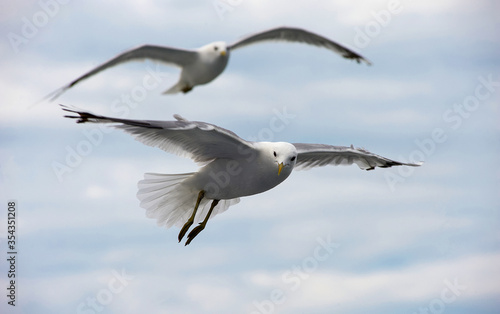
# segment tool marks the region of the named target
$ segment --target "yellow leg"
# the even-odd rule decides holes
[[[218,204],[219,200],[213,200],[209,211],[207,215],[204,220],[189,233],[188,236],[187,240],[185,245],[187,245],[204,229],[213,210],[216,205]]]
[[[181,241],[185,234],[193,223],[197,211],[200,203],[205,194],[205,190],[201,190],[198,195],[198,196],[193,213],[192,214],[188,220],[184,225],[181,230],[178,236],[179,243]]]

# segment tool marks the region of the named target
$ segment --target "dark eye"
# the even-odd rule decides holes
[[[214,50],[217,51],[218,49],[217,45],[216,47],[215,45]]]
[[[294,161],[296,158],[296,156],[295,156],[291,158],[291,161]]]
[[[272,153],[274,153],[274,157],[277,157],[277,155],[275,151]]]

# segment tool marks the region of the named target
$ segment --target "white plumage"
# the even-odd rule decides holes
[[[175,226],[181,228],[188,219],[193,209],[198,192],[191,189],[181,183],[196,173],[176,174],[164,174],[146,173],[143,180],[139,181],[138,186],[139,190],[137,194],[138,199],[141,201],[140,206],[146,210],[146,216],[157,220],[158,225],[168,228]],[[233,199],[221,200],[213,210],[212,217],[227,210],[232,205],[237,204],[240,200],[238,197]],[[206,198],[201,200],[200,206],[194,220],[195,223],[201,222],[207,214],[210,206],[210,200]]]
[[[273,188],[288,178],[294,168],[308,169],[315,166],[356,164],[362,169],[371,170],[377,167],[408,166],[419,166],[420,164],[401,163],[369,152],[360,148],[314,144],[275,142],[250,142],[239,137],[233,132],[209,123],[187,120],[177,115],[173,121],[129,120],[95,115],[91,113],[63,107],[63,110],[77,114],[64,116],[76,119],[78,123],[111,123],[114,127],[124,130],[146,145],[160,148],[165,151],[189,158],[203,166],[198,172],[179,174],[145,174],[145,179],[139,182],[139,190],[137,195],[148,217],[156,219],[159,225],[183,227],[179,236],[179,242],[192,223],[201,222],[188,236],[187,244],[203,229],[209,218],[225,211],[232,205],[238,203],[241,197],[261,193]]]
[[[223,72],[228,62],[231,51],[252,44],[264,41],[282,41],[303,43],[329,49],[345,58],[372,64],[366,58],[348,48],[337,43],[327,38],[299,28],[279,27],[251,35],[229,45],[221,41],[211,43],[195,50],[188,50],[163,46],[144,45],[125,51],[74,80],[68,84],[46,96],[49,100],[54,100],[67,90],[82,81],[102,71],[119,64],[131,61],[149,59],[181,68],[181,74],[178,82],[163,93],[170,94],[181,92],[187,93],[196,86],[209,83]]]

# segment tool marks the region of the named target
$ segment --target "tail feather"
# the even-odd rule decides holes
[[[162,190],[166,188],[168,188],[176,184],[170,184],[166,183],[168,184],[159,184],[154,186],[146,187],[141,190],[141,192],[145,194],[146,193],[150,193]]]
[[[140,191],[141,203],[147,203],[152,202],[159,199],[160,198],[166,194],[163,190],[168,190],[172,188],[174,188],[177,183],[159,183],[149,182],[149,184],[153,184],[152,186],[146,187],[141,188]],[[148,193],[148,196],[144,195]],[[160,193],[155,193],[155,192],[159,192]],[[139,193],[138,196],[139,198]]]
[[[180,81],[178,81],[178,82],[167,90],[162,93],[165,94],[175,94],[181,92],[182,92],[187,89],[186,85]]]
[[[158,224],[167,228],[174,226],[182,227],[191,215],[195,205],[199,191],[190,188],[181,183],[196,173],[172,174],[160,174],[146,173],[143,180],[138,183],[139,190],[137,194],[138,199],[141,201],[140,206],[146,209],[146,213],[147,217],[156,219]],[[212,200],[204,198],[201,201],[193,223],[201,222],[206,216],[210,207]],[[239,198],[227,200],[220,200],[218,204],[214,209],[211,215],[211,218],[225,211],[231,206],[239,202]]]

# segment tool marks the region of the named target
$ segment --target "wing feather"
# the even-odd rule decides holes
[[[283,27],[279,27],[251,35],[236,42],[229,47],[232,50],[237,49],[252,44],[263,41],[283,41],[304,43],[320,47],[326,48],[335,52],[348,59],[354,59],[359,63],[362,61],[371,66],[371,62],[359,54],[348,48],[323,36],[299,28]]]
[[[177,115],[173,116],[178,120],[172,121],[136,120],[115,118],[95,115],[91,113],[72,109],[62,106],[64,110],[78,115],[67,115],[64,117],[78,119],[76,123],[109,123],[116,128],[120,129],[130,134],[137,140],[148,146],[157,147],[167,152],[175,154],[183,157],[187,157],[198,163],[206,163],[217,158],[227,158],[236,159],[241,158],[243,154],[248,154],[250,149],[254,149],[253,144],[242,139],[234,133],[230,131],[212,124],[195,121],[189,121]]]
[[[363,170],[372,170],[377,167],[384,168],[395,166],[420,166],[421,164],[404,163],[392,160],[372,153],[364,149],[360,148],[327,145],[321,144],[312,144],[294,143],[298,153],[295,169],[308,169],[314,167],[319,167],[329,165],[347,165],[356,164]]]
[[[149,59],[182,67],[195,61],[198,57],[198,53],[195,51],[178,49],[169,47],[149,45],[143,45],[123,52],[86,73],[64,86],[48,95],[44,99],[50,98],[50,102],[54,100],[67,90],[82,81],[104,70],[114,66],[128,61]]]

